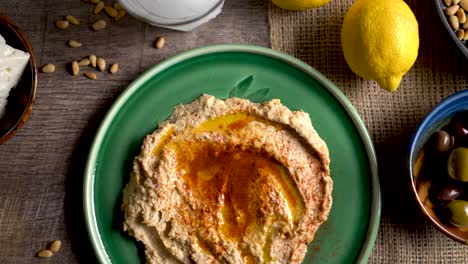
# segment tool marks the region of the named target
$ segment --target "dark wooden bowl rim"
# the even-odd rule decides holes
[[[24,124],[27,120],[32,110],[32,106],[34,102],[36,96],[37,84],[37,69],[34,55],[32,46],[27,39],[24,33],[12,20],[5,16],[0,14],[0,24],[10,29],[16,36],[24,46],[26,50],[30,55],[29,65],[31,72],[31,86],[30,88],[31,92],[28,99],[26,106],[21,116],[16,122],[4,135],[0,135],[0,144],[4,143],[14,135]]]

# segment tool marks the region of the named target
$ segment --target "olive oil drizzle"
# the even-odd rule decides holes
[[[196,229],[214,228],[222,234],[223,239],[227,239],[235,243],[240,251],[246,263],[256,263],[255,259],[248,248],[243,242],[243,238],[250,232],[263,232],[265,237],[263,249],[263,263],[271,260],[272,227],[270,223],[264,222],[273,216],[257,217],[263,213],[260,209],[262,202],[257,192],[261,182],[260,177],[267,177],[274,181],[276,190],[285,201],[293,222],[297,222],[305,210],[305,205],[294,181],[287,168],[273,158],[256,150],[246,150],[209,141],[186,140],[185,136],[217,131],[224,134],[230,134],[242,129],[251,122],[255,121],[260,122],[273,126],[278,130],[288,129],[288,127],[256,116],[244,113],[234,113],[215,118],[204,122],[196,128],[190,128],[188,132],[173,136],[174,132],[173,128],[161,137],[161,141],[152,151],[153,155],[159,155],[166,146],[176,152],[178,171],[184,171],[182,177],[187,187],[193,195],[203,202],[201,211],[194,214],[189,222]],[[201,240],[197,236],[197,243],[203,251],[210,251],[210,242]],[[216,220],[208,219],[209,215],[214,216],[219,215],[220,219],[215,227]]]

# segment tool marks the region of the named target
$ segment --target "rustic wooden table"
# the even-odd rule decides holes
[[[82,192],[83,170],[89,148],[97,128],[104,115],[116,98],[132,80],[149,67],[175,54],[195,47],[223,43],[239,43],[269,46],[267,0],[245,0],[227,1],[221,16],[191,32],[186,33],[152,27],[127,16],[119,22],[111,21],[103,14],[95,15],[91,13],[93,5],[77,0],[2,0],[0,4],[0,13],[11,18],[24,30],[32,45],[39,66],[49,63],[55,64],[57,68],[54,74],[39,74],[38,92],[31,116],[28,121],[11,140],[0,146],[0,263],[26,263],[39,262],[35,257],[36,252],[46,246],[47,242],[57,239],[62,240],[62,249],[52,259],[39,261],[49,263],[92,263],[96,261],[88,239],[83,219]],[[116,74],[98,73],[98,79],[93,81],[81,76],[73,77],[66,68],[68,62],[93,54],[106,58],[109,63],[118,62],[121,70]],[[61,30],[54,26],[54,22],[69,14],[77,17],[83,25]],[[105,30],[93,32],[86,26],[102,17],[110,22]],[[158,50],[152,47],[156,36],[164,36],[168,42],[164,49]],[[73,49],[66,46],[66,41],[76,39],[83,43],[82,47]]]

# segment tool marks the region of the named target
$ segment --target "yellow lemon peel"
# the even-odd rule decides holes
[[[293,10],[303,10],[312,8],[316,8],[326,4],[331,1],[329,0],[272,0],[273,3],[279,7],[284,9]]]
[[[403,75],[409,71],[415,62],[418,54],[419,44],[419,39],[418,24],[415,16],[407,4],[402,0],[357,0],[349,9],[344,19],[341,34],[341,42],[345,59],[352,71],[361,77],[377,81],[380,87],[388,91],[394,91],[398,89]]]

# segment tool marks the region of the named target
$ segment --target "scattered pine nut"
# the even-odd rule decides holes
[[[112,7],[108,6],[105,6],[104,9],[105,11],[110,17],[114,18],[120,13],[117,10]]]
[[[452,0],[452,5],[455,5],[460,3],[462,1],[460,0]]]
[[[107,23],[105,23],[107,22],[106,21],[102,20],[103,19],[97,21],[91,26],[94,31],[98,31],[103,29],[105,28]]]
[[[79,65],[77,61],[73,61],[71,65],[72,69],[72,72],[74,76],[77,76],[78,75],[80,70]]]
[[[155,48],[160,49],[164,47],[165,45],[165,38],[163,37],[158,37],[156,40],[155,44]]]
[[[53,64],[47,64],[42,67],[42,72],[47,73],[51,73],[55,72],[55,65]]]
[[[104,59],[102,58],[98,58],[97,61],[97,65],[99,69],[99,70],[103,72],[104,71],[106,67],[106,63]]]
[[[97,57],[94,55],[90,55],[89,58],[91,64],[93,68],[95,68],[97,64]]]
[[[444,4],[448,7],[450,7],[452,4],[452,0],[444,0]]]
[[[104,3],[103,1],[99,1],[95,7],[94,11],[92,12],[96,15],[100,13],[103,9],[104,7]]]
[[[42,250],[37,253],[37,257],[44,258],[50,258],[53,254],[53,252],[47,249],[43,250]]]
[[[78,63],[79,66],[88,66],[90,64],[90,60],[87,58],[80,60]]]
[[[72,48],[77,48],[82,46],[82,43],[75,40],[70,40],[68,43],[68,45]]]
[[[49,247],[49,250],[53,252],[54,253],[58,252],[61,247],[61,242],[60,240],[56,240],[52,242]]]
[[[85,72],[84,74],[88,79],[95,80],[97,79],[97,75],[95,73],[91,72]]]
[[[61,29],[65,29],[68,28],[69,24],[69,22],[65,20],[57,20],[55,24],[56,26],[57,27]]]
[[[66,20],[70,23],[74,25],[80,25],[80,23],[77,18],[71,15],[67,15],[66,18]]]
[[[109,71],[112,75],[113,74],[117,73],[119,69],[119,65],[116,63],[115,63],[111,65],[109,69]]]

